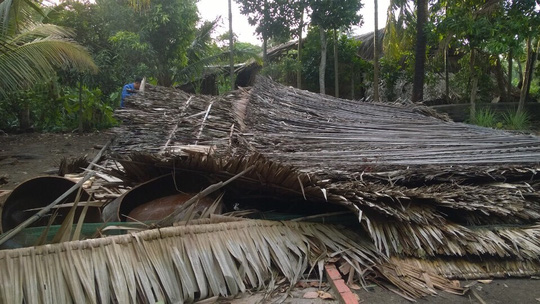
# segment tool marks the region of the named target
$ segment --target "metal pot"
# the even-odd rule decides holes
[[[135,187],[103,208],[102,218],[105,222],[128,221],[132,220],[145,221],[160,220],[168,215],[179,206],[195,195],[201,190],[208,186],[209,182],[203,176],[195,175],[190,176],[167,174],[139,185]],[[195,211],[202,211],[214,203],[214,198],[210,197],[206,197],[199,200],[195,207]]]
[[[29,210],[47,206],[71,188],[76,183],[66,178],[57,176],[44,176],[28,180],[19,185],[6,197],[3,205],[0,209],[1,229],[5,232],[15,227],[39,211]],[[101,216],[99,208],[95,207],[89,207],[85,218],[85,222],[101,222]],[[56,216],[52,224],[54,225],[61,224],[69,212],[70,208],[59,208]],[[52,210],[48,215],[41,218],[31,225],[35,227],[40,226],[46,226],[55,210]],[[74,202],[78,191],[76,191],[69,195],[63,203]],[[82,189],[80,201],[87,201],[90,195]],[[78,217],[83,207],[78,207],[76,211],[76,218]]]

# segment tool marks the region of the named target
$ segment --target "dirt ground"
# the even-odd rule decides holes
[[[12,189],[25,180],[35,177],[50,174],[54,174],[58,167],[59,162],[63,157],[70,158],[81,157],[87,155],[89,160],[93,158],[112,136],[111,134],[106,132],[98,133],[81,134],[73,134],[29,133],[13,135],[0,135],[0,189]]]
[[[61,158],[81,157],[87,155],[90,160],[112,136],[109,132],[100,132],[81,135],[75,134],[41,134],[35,133],[12,135],[0,135],[0,190],[11,190],[24,181],[34,177],[49,174],[54,174]],[[458,296],[440,292],[438,296],[419,299],[419,303],[440,303],[444,304],[457,303],[540,303],[540,278],[524,278],[518,279],[495,280],[487,284],[470,281],[463,281],[461,285],[476,284],[469,288],[473,291],[464,296]],[[284,294],[272,296],[270,301],[263,301],[262,293],[247,294],[237,299],[220,299],[218,303],[244,304],[259,303],[293,303],[297,304],[320,303],[331,304],[339,302],[336,300],[304,299],[303,296],[309,289],[294,289],[286,299]],[[377,287],[370,287],[369,291],[361,290],[354,291],[358,294],[361,303],[407,303],[410,302],[390,291]]]

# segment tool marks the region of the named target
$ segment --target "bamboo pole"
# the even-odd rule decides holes
[[[200,138],[202,134],[205,124],[206,121],[208,117],[213,104],[215,100],[212,100],[212,101],[209,105],[206,112],[204,117],[201,123],[201,126],[196,139],[195,144],[196,145],[197,145]]]
[[[190,96],[188,100],[186,102],[183,108],[181,114],[180,112],[179,118],[177,122],[169,134],[168,138],[164,146],[161,148],[160,153],[163,153],[167,148],[171,142],[173,137],[175,134],[179,126],[179,125],[183,118],[185,111],[189,105],[193,97],[194,96]]]
[[[92,177],[95,173],[94,171],[90,171],[91,172],[87,172],[83,178],[69,189],[63,194],[50,204],[16,227],[7,232],[0,235],[0,245],[7,241],[24,229],[39,219],[57,205],[64,200],[73,192],[83,185],[86,181]],[[87,167],[85,171],[89,171],[102,156],[104,152],[109,146],[113,140],[112,138],[99,152],[90,163]]]

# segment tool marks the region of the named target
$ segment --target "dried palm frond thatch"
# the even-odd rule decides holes
[[[334,98],[282,86],[260,77],[250,93],[250,102],[247,108],[245,123],[249,132],[251,148],[271,159],[290,164],[306,170],[357,172],[376,170],[378,166],[393,165],[406,166],[435,165],[518,164],[536,164],[540,159],[540,138],[533,136],[512,134],[504,131],[445,121],[418,112],[418,108],[412,108],[373,103],[365,103]]]
[[[354,37],[357,40],[361,42],[361,44],[358,50],[358,55],[362,58],[366,60],[372,61],[374,57],[374,38],[375,34],[378,41],[378,45],[382,45],[383,40],[385,35],[385,28],[379,29],[375,32],[372,32],[361,35]],[[382,47],[378,51],[380,57],[382,54]]]
[[[0,274],[2,281],[0,289],[0,302],[5,303],[39,302],[52,303],[63,303],[81,301],[88,303],[107,303],[111,301],[125,303],[164,301],[174,303],[190,303],[196,300],[218,295],[224,296],[235,295],[248,289],[264,287],[278,272],[294,284],[310,266],[314,267],[327,257],[333,255],[342,256],[353,263],[359,273],[363,273],[383,259],[371,243],[357,236],[355,240],[344,234],[337,227],[311,223],[257,221],[250,220],[173,227],[143,231],[133,234],[20,249],[0,251]]]
[[[251,165],[256,165],[253,170],[226,188],[225,203],[242,199],[261,208],[265,203],[278,212],[288,212],[287,207],[300,200],[304,209],[322,205],[322,214],[338,211],[359,221],[348,228],[370,237],[374,248],[386,257],[424,261],[456,260],[455,265],[464,265],[463,272],[434,267],[430,269],[452,277],[484,277],[500,273],[515,274],[521,264],[525,273],[535,273],[540,267],[536,262],[540,254],[537,225],[540,220],[540,177],[540,137],[518,134],[447,121],[432,111],[413,104],[392,105],[339,99],[283,86],[260,77],[252,88],[233,92],[214,101],[211,97],[193,96],[170,89],[156,88],[133,99],[133,107],[118,114],[126,123],[121,127],[122,143],[131,150],[143,153],[126,155],[124,147],[114,148],[120,155],[117,159],[122,168],[117,172],[125,181],[135,184],[164,174],[201,175],[211,183],[227,179]],[[178,149],[196,143],[209,149],[196,148],[200,153]],[[146,152],[164,152],[152,156]],[[329,210],[333,205],[342,209]],[[308,217],[315,214],[300,214]]]
[[[414,268],[432,273],[436,273],[444,277],[451,279],[479,279],[488,277],[495,278],[522,277],[540,276],[540,262],[536,260],[493,259],[484,260],[480,259],[466,259],[444,257],[446,258],[424,259],[401,257],[391,257],[391,262],[398,265],[409,265]],[[486,272],[490,274],[486,277]]]

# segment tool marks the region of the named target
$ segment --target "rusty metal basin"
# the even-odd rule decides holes
[[[55,176],[44,176],[28,180],[19,185],[6,197],[2,207],[0,210],[1,228],[3,232],[10,230],[23,222],[37,212],[28,210],[47,206],[77,183],[63,177]],[[101,222],[101,214],[99,208],[95,207],[89,207],[85,218],[85,222]],[[52,225],[60,225],[71,208],[60,208]],[[31,227],[46,226],[54,210],[52,210],[49,215],[43,217],[32,224]],[[77,194],[77,190],[70,195],[66,199],[63,203],[73,202]],[[87,192],[82,190],[80,201],[84,201],[88,200],[89,196]],[[83,207],[77,207],[76,218],[77,218]]]
[[[203,176],[194,175],[190,177],[168,174],[143,183],[137,186],[106,206],[104,208],[102,213],[103,221],[107,222],[126,221],[150,221],[163,219],[179,206],[195,195],[201,190],[208,186],[209,182]],[[201,212],[212,205],[214,201],[214,197],[206,197],[199,200],[194,210]]]

